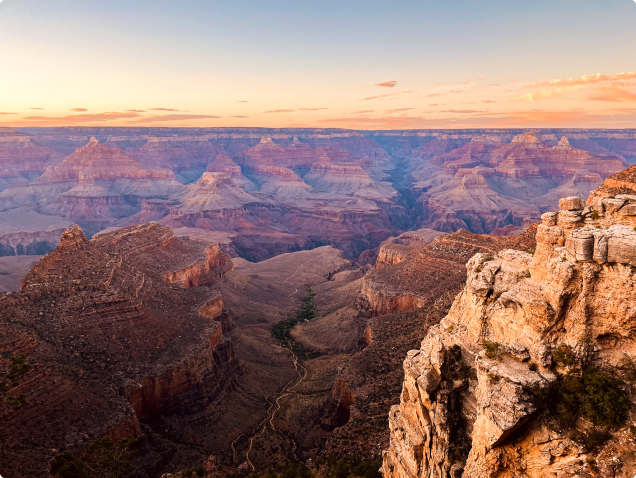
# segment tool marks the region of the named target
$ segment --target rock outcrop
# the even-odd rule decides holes
[[[223,333],[225,318],[215,279],[231,270],[231,260],[216,247],[175,238],[170,229],[151,222],[95,236],[90,242],[77,225],[64,232],[58,248],[40,260],[24,278],[19,292],[0,295],[0,352],[0,370],[6,370],[10,357],[25,354],[33,369],[7,386],[6,397],[22,397],[18,406],[9,406],[10,400],[0,404],[0,468],[6,477],[47,477],[49,463],[55,452],[67,449],[79,454],[95,439],[107,435],[116,440],[129,435],[139,435],[141,420],[199,413],[221,396],[221,391],[238,372],[232,342]],[[151,450],[146,450],[143,460],[152,468],[162,463],[153,461]],[[197,288],[183,288],[182,282],[198,282]],[[186,278],[188,270],[196,270],[196,277]]]
[[[454,281],[463,281],[465,272],[463,266],[475,252],[481,252],[494,254],[503,249],[511,247],[521,247],[528,249],[534,247],[534,226],[520,236],[501,238],[491,236],[474,234],[464,230],[436,237],[431,243],[419,248],[409,248],[394,244],[378,257],[375,269],[363,276],[361,292],[358,304],[367,316],[383,315],[397,311],[408,310],[422,306],[433,298],[438,298]]]
[[[552,209],[560,196],[576,194],[584,198],[607,177],[624,169],[627,164],[621,156],[608,152],[604,154],[595,154],[573,147],[565,136],[552,147],[545,138],[533,132],[516,135],[509,144],[499,138],[490,141],[477,136],[459,148],[429,157],[425,164],[412,163],[409,168],[418,188],[426,189],[419,199],[422,208],[421,225],[450,232],[462,227],[478,233],[488,233],[508,225],[521,225],[524,221],[537,221],[541,213]]]
[[[636,472],[636,465],[624,446],[625,423],[611,427],[600,444],[591,445],[584,438],[592,423],[581,418],[569,425],[580,432],[567,432],[546,413],[541,391],[550,389],[568,369],[555,358],[555,350],[571,349],[575,361],[584,361],[595,370],[614,372],[624,359],[636,355],[634,332],[636,328],[636,281],[633,274],[636,263],[636,220],[630,213],[631,196],[605,197],[602,192],[612,185],[606,185],[591,195],[588,206],[578,196],[561,199],[558,213],[545,213],[536,233],[537,243],[535,254],[508,249],[495,254],[477,253],[467,264],[468,276],[464,290],[457,297],[448,315],[436,326],[432,327],[418,350],[410,351],[404,363],[405,378],[400,403],[392,408],[389,416],[391,444],[385,452],[382,471],[385,477],[475,477],[614,476],[619,465],[628,477]],[[562,405],[551,403],[546,406],[558,409]],[[559,148],[569,147],[562,139]]]
[[[16,131],[9,128],[0,128],[0,192],[12,185],[26,183],[38,177],[46,170],[47,166],[54,164],[62,159],[63,155],[53,150],[53,148],[43,146],[37,143],[32,135]]]

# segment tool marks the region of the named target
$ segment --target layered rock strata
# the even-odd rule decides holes
[[[593,195],[588,206],[577,196],[561,200],[559,213],[545,213],[537,231],[537,245],[535,254],[507,249],[497,254],[476,254],[467,264],[468,276],[465,288],[456,299],[447,317],[429,331],[420,348],[409,353],[404,363],[405,378],[400,403],[392,408],[389,417],[391,438],[389,449],[385,451],[382,471],[385,477],[476,477],[614,476],[618,462],[630,477],[636,470],[622,443],[623,430],[612,429],[609,441],[602,445],[595,460],[587,449],[547,418],[538,392],[553,383],[561,369],[554,363],[553,352],[562,345],[569,346],[579,358],[583,356],[601,370],[614,370],[625,356],[633,357],[636,352],[633,336],[636,329],[636,281],[634,277],[636,237],[634,216],[619,213],[630,204],[631,197],[604,197],[600,191]],[[576,426],[586,430],[586,422],[577,422]]]
[[[78,226],[65,230],[57,249],[40,260],[22,281],[20,292],[0,295],[0,349],[3,353],[0,370],[5,370],[10,357],[24,353],[34,368],[9,386],[6,396],[25,397],[22,406],[10,407],[6,401],[0,405],[0,469],[6,478],[48,476],[48,463],[57,451],[68,449],[80,454],[94,439],[107,435],[115,439],[140,434],[140,421],[163,416],[185,415],[199,412],[216,399],[237,370],[232,343],[223,333],[225,320],[222,300],[214,287],[216,279],[232,269],[232,261],[216,247],[176,239],[169,228],[151,222],[95,236],[90,242]]]

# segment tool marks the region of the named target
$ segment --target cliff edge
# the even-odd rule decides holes
[[[409,352],[403,366],[405,375],[400,403],[390,409],[390,447],[385,451],[382,472],[386,478],[427,477],[506,477],[633,476],[636,470],[630,414],[634,407],[632,397],[636,320],[636,196],[603,194],[613,183],[593,191],[587,204],[575,197],[561,199],[559,212],[544,213],[537,231],[535,253],[508,250],[493,254],[478,253],[468,262],[466,287],[456,298],[448,315],[429,331],[420,348]]]

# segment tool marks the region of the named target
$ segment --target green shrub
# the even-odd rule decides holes
[[[611,434],[607,430],[603,429],[598,429],[594,428],[585,433],[583,438],[583,442],[587,451],[592,452],[594,451],[609,439],[611,438]]]
[[[535,248],[531,248],[526,250],[527,253],[533,255],[535,254],[536,250]]]
[[[597,371],[592,368],[588,368],[583,375],[583,380],[586,392],[586,396],[584,400],[582,409],[583,415],[594,423],[609,426],[614,426],[618,425],[624,421],[631,406],[631,402],[627,393],[624,389],[625,383],[621,380]]]
[[[21,407],[27,403],[26,395],[22,394],[18,396],[10,395],[6,395],[5,398],[6,405],[13,409],[16,410],[20,409]]]
[[[291,331],[297,324],[314,319],[316,307],[313,304],[313,300],[316,294],[311,288],[307,288],[307,294],[301,301],[302,305],[295,315],[284,321],[277,323],[272,329],[272,336],[285,347],[290,347],[293,341],[291,337]]]
[[[22,376],[27,374],[32,370],[32,366],[28,363],[26,354],[20,354],[22,355],[12,357],[8,372],[7,377],[11,382]]]
[[[597,426],[613,427],[622,423],[626,418],[631,405],[628,394],[624,389],[625,383],[619,379],[598,371],[592,367],[582,371],[576,368],[563,375],[559,375],[556,381],[551,385],[547,402],[550,411],[558,420],[563,428],[572,428],[579,417],[584,417]]]
[[[379,471],[378,471],[382,464],[382,459],[365,460],[357,456],[336,457],[328,455],[319,457],[315,462],[317,466],[325,471],[327,478],[351,478],[355,477],[366,478],[383,478]],[[292,477],[282,477],[285,478],[294,478]]]
[[[597,212],[599,211],[593,211],[591,214],[591,219],[596,220],[598,220],[600,216],[601,215]]]
[[[492,342],[487,340],[485,340],[483,344],[484,350],[485,348],[485,353],[488,358],[492,360],[496,360],[500,361],[502,359],[503,351],[500,343],[496,342]]]
[[[571,367],[577,364],[577,359],[575,353],[569,345],[562,344],[560,347],[553,352],[553,357],[557,363],[564,366]]]
[[[531,362],[529,364],[529,370],[533,372],[536,372],[538,369],[537,363]]]

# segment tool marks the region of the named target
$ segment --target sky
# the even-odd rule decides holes
[[[636,128],[636,1],[628,0],[425,0],[388,2],[384,0],[0,0],[0,126],[179,126],[202,127],[234,126],[381,129],[564,127]]]

